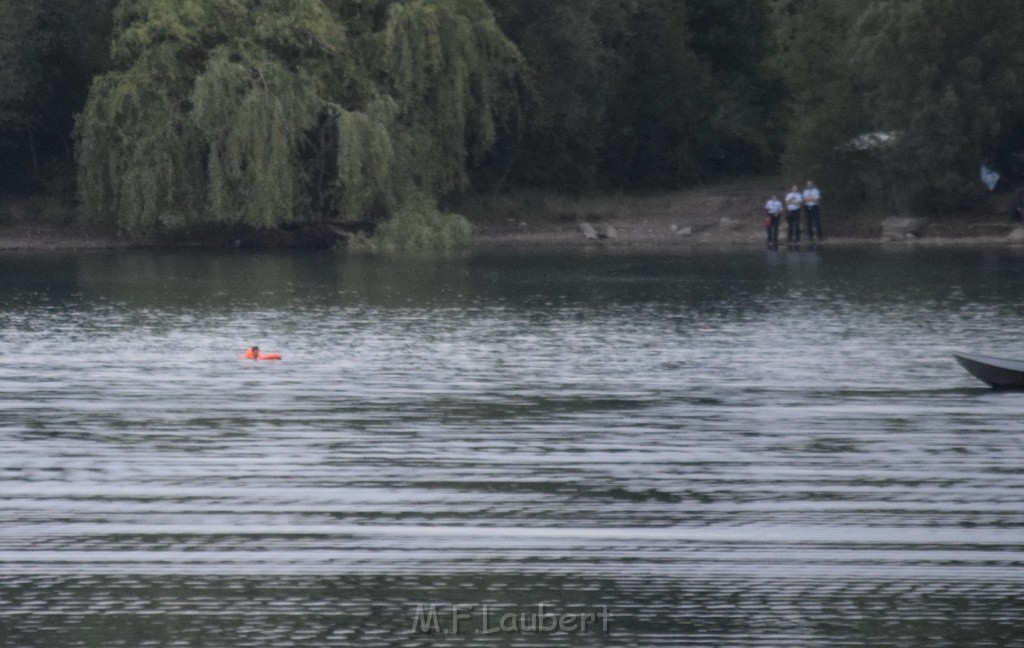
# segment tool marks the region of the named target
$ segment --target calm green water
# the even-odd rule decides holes
[[[989,392],[952,362],[950,351],[962,349],[1024,357],[1024,255],[1010,251],[826,250],[661,256],[529,254],[415,262],[304,255],[107,253],[0,256],[0,646],[1024,646],[1024,394]],[[609,613],[584,631],[492,632],[503,614],[536,614],[541,603],[545,615]],[[286,355],[281,363],[243,362],[237,354],[251,343]],[[437,634],[412,629],[420,605],[438,604]],[[450,605],[469,617],[454,626]]]

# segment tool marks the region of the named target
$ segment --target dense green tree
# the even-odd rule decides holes
[[[40,188],[71,162],[72,116],[77,113],[78,190],[89,220],[135,231],[212,220],[266,226],[302,219],[359,219],[412,213],[418,204],[436,221],[434,199],[471,186],[544,185],[564,189],[670,187],[772,168],[785,142],[782,167],[793,181],[811,176],[827,188],[830,201],[924,210],[960,208],[979,199],[977,168],[982,161],[1010,171],[1024,149],[1024,7],[1018,0],[991,0],[981,5],[943,0],[123,0],[0,0],[0,187]],[[395,225],[396,239],[419,240],[418,231]],[[871,132],[892,135],[887,141],[864,139]]]
[[[831,188],[831,196],[852,204],[872,203],[880,207],[911,211],[953,210],[977,205],[982,189],[977,177],[981,162],[1009,169],[1012,154],[1024,149],[1024,49],[1019,36],[1024,26],[1024,5],[1014,0],[995,0],[977,5],[946,0],[774,0],[778,42],[776,60],[787,81],[791,98],[791,117],[784,168],[795,177],[812,176]]]
[[[943,210],[975,205],[982,189],[977,177],[979,164],[1004,162],[1010,153],[1024,150],[1024,31],[1024,6],[1017,0],[992,0],[982,3],[965,3],[952,0],[875,0],[861,18],[856,31],[854,64],[863,76],[867,102],[877,129],[894,132],[893,144],[882,151],[886,193],[896,207],[919,210]]]
[[[466,165],[492,147],[501,123],[514,118],[521,100],[522,61],[517,50],[500,32],[483,0],[166,0],[123,0],[116,11],[112,71],[96,79],[79,125],[79,188],[85,214],[95,222],[107,222],[129,231],[182,226],[211,219],[262,226],[312,218],[358,219],[393,211],[418,194],[436,195],[466,187]]]
[[[41,59],[42,41],[38,37],[37,23],[40,17],[33,7],[17,7],[11,0],[4,0],[0,5],[0,144],[4,159],[11,160],[11,151],[16,149],[20,140],[29,146],[33,146],[32,128],[35,118],[34,109],[40,103],[36,96],[41,90],[36,80],[42,76],[38,63]],[[21,35],[33,34],[37,37],[30,41]]]
[[[687,4],[689,13],[688,24],[693,52],[704,64],[712,81],[710,91],[712,109],[709,115],[709,155],[712,175],[731,174],[765,170],[775,164],[782,147],[784,123],[782,110],[785,94],[782,79],[771,65],[773,38],[773,27],[770,4],[763,0],[690,0]]]
[[[598,184],[602,151],[608,139],[610,105],[623,80],[625,62],[615,48],[629,15],[630,4],[612,0],[490,0],[503,30],[516,44],[529,64],[535,89],[535,102],[530,105],[526,130],[510,141],[506,139],[497,165],[499,180],[528,185],[546,185],[573,190]]]
[[[669,0],[652,0],[639,4],[630,14],[616,48],[624,62],[624,74],[609,108],[609,137],[604,146],[602,164],[605,176],[621,186],[642,184],[670,186],[700,178],[705,163],[711,163],[703,146],[713,108],[713,78],[690,46],[687,7],[691,4]]]
[[[850,35],[870,0],[774,0],[773,17],[775,25],[774,63],[785,83],[785,95],[789,101],[783,171],[795,182],[811,177],[827,188],[830,204],[857,205],[876,198],[880,174],[873,140],[866,138],[857,146],[857,138],[878,129],[866,108],[864,82],[860,72],[850,59],[855,43]]]
[[[491,0],[503,29],[521,50],[534,71],[539,102],[531,114],[528,129],[510,162],[514,181],[573,189],[611,184],[620,188],[640,185],[670,187],[732,173],[766,169],[776,160],[781,141],[780,113],[781,87],[765,63],[770,55],[771,24],[767,4],[762,0],[658,0],[623,2],[619,0]]]
[[[9,189],[29,189],[37,187],[71,162],[70,136],[74,114],[81,110],[91,76],[105,65],[109,34],[110,0],[81,0],[73,3],[60,0],[0,0],[0,184]]]
[[[771,22],[767,3],[738,0],[653,0],[637,4],[630,17],[620,46],[627,72],[611,111],[612,137],[603,160],[608,174],[627,186],[650,185],[671,187],[739,173],[764,170],[776,160],[782,140],[778,112],[782,97],[779,81],[767,65],[771,35]]]

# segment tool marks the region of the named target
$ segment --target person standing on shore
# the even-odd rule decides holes
[[[781,216],[783,209],[783,205],[776,195],[772,195],[769,200],[765,203],[765,209],[767,214],[765,223],[767,230],[767,242],[769,246],[777,245]]]
[[[806,211],[806,216],[807,232],[810,240],[813,241],[816,233],[819,240],[823,240],[824,237],[821,225],[819,208],[820,198],[820,191],[811,180],[808,180],[802,194],[803,201]]]
[[[800,243],[800,215],[803,199],[798,187],[795,183],[785,198],[787,214],[787,243]]]

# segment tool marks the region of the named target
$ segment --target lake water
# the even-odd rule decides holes
[[[949,354],[957,348],[1024,357],[1024,253],[1011,250],[820,249],[787,252],[740,251],[658,255],[529,253],[424,261],[348,258],[331,254],[258,255],[130,252],[0,255],[0,646],[1024,646],[1024,394],[990,392],[958,367]],[[285,354],[283,362],[245,362],[237,357],[248,344]]]

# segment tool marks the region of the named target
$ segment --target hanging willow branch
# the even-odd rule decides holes
[[[203,182],[201,136],[181,111],[177,101],[159,88],[143,86],[127,75],[109,74],[97,81],[79,121],[78,138],[79,188],[84,212],[93,223],[115,225],[130,231],[146,229],[154,225],[172,227],[184,226],[202,213],[202,202],[192,189]]]
[[[472,155],[480,155],[492,146],[496,138],[497,122],[518,117],[522,99],[519,95],[526,66],[517,49],[500,31],[483,2],[466,1],[412,0],[391,5],[384,36],[385,53],[383,63],[401,110],[401,120],[412,132],[411,160],[420,187],[434,193],[463,188],[467,185],[466,165]]]
[[[314,124],[321,103],[300,77],[269,58],[265,52],[221,48],[213,54],[205,72],[196,81],[192,101],[195,106],[191,118],[200,128],[209,151],[207,163],[208,201],[211,216],[215,219],[242,222],[256,226],[268,227],[295,218],[300,169],[295,164],[297,147],[305,132]]]
[[[395,153],[388,121],[392,121],[395,111],[393,102],[381,100],[366,112],[352,112],[335,106],[338,133],[337,160],[338,182],[342,197],[341,214],[348,220],[356,220],[378,204],[390,209],[395,204]]]

